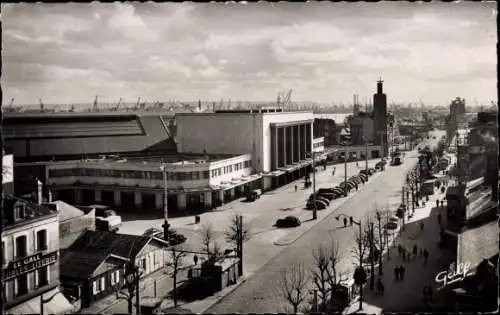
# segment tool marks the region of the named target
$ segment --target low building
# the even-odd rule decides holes
[[[124,266],[129,261],[139,268],[142,278],[146,278],[165,267],[169,260],[169,255],[167,251],[167,243],[160,239],[153,237],[131,235],[100,231],[85,231],[68,249],[63,251],[61,258],[61,282],[66,294],[71,294],[80,301],[83,308],[87,307],[94,302],[114,292],[124,284]]]
[[[48,184],[55,198],[72,204],[81,205],[99,204],[121,208],[142,209],[153,211],[163,209],[165,188],[168,192],[167,204],[169,211],[177,211],[207,209],[213,208],[221,204],[242,196],[249,190],[261,188],[261,176],[257,174],[252,174],[251,155],[212,155],[204,154],[192,155],[185,154],[171,156],[119,159],[107,158],[79,161],[52,162],[47,164]]]
[[[56,209],[52,209],[43,205],[41,189],[34,192],[35,201],[18,198],[10,194],[3,194],[3,208],[2,253],[2,303],[6,313],[23,314],[35,314],[41,312],[41,307],[48,312],[56,314],[66,313],[72,311],[73,307],[59,291],[59,242],[58,213]],[[10,174],[6,179],[13,182],[14,174]],[[3,188],[8,184],[3,182]]]

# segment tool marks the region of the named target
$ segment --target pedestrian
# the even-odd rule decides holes
[[[424,263],[427,263],[428,258],[429,254],[428,250],[426,249],[425,248],[423,253],[424,257]]]
[[[376,286],[377,290],[377,294],[379,295],[383,295],[382,292],[382,283],[380,277],[379,279],[378,277]]]
[[[398,244],[398,253],[401,258],[403,250],[403,249],[401,245],[402,244]]]
[[[424,229],[424,224],[422,221],[420,224],[420,230],[423,231]]]
[[[405,272],[406,268],[402,265],[400,268],[400,277],[403,282],[404,282],[405,274]]]
[[[343,222],[345,228],[347,225],[347,218],[344,217]]]
[[[295,189],[295,191],[296,193],[298,188],[296,184],[294,187]]]
[[[437,217],[438,221],[438,223],[441,227],[441,214],[439,213]]]
[[[354,221],[352,216],[351,215],[349,219],[350,223],[350,226],[353,226],[353,221]]]
[[[395,277],[396,281],[399,280],[399,267],[395,267],[394,270]]]
[[[439,205],[439,200],[436,200],[436,206],[438,209]]]
[[[441,207],[444,207],[444,200],[441,200]]]
[[[416,259],[418,252],[417,245],[414,245],[413,248],[413,253],[414,259]]]
[[[402,251],[402,258],[404,262],[406,259],[406,251],[404,248]]]

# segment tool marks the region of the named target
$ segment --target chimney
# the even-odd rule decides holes
[[[42,182],[37,179],[36,178],[37,188],[37,198],[36,203],[37,201],[38,205],[41,205],[43,201],[43,193],[42,195],[43,190],[43,186]]]
[[[53,195],[51,191],[49,189],[48,192],[48,201],[49,203],[53,202]]]

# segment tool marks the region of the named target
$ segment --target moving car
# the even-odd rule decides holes
[[[301,223],[300,219],[294,216],[288,216],[284,218],[282,218],[277,220],[275,225],[278,227],[283,228],[287,228],[300,226],[301,224]]]

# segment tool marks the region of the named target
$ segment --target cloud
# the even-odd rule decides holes
[[[43,98],[45,103],[90,102],[95,94],[115,102],[121,97],[134,102],[140,95],[142,99],[165,101],[172,98],[190,100],[248,99],[258,101],[275,100],[277,91],[293,89],[293,99],[328,103],[332,101],[351,102],[352,94],[373,95],[376,79],[383,75],[388,98],[404,102],[423,97],[431,102],[445,104],[456,95],[485,102],[496,99],[496,35],[494,3],[437,3],[425,4],[384,2],[378,3],[270,3],[262,2],[244,5],[216,3],[180,3],[2,4],[4,73],[2,81],[5,98],[15,97],[17,104],[36,103],[38,98]]]

